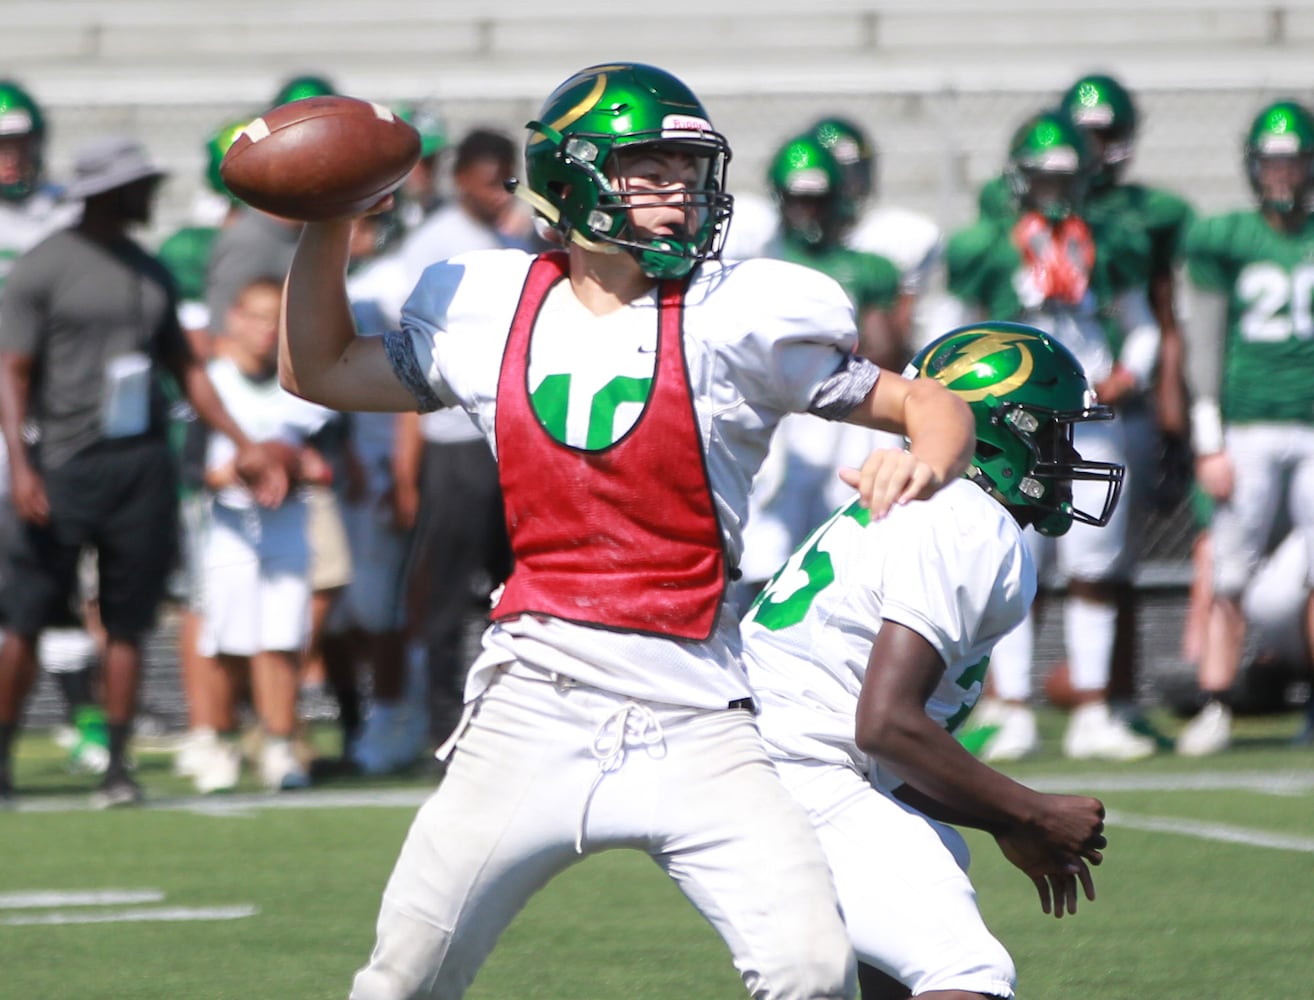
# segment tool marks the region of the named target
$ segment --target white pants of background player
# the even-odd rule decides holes
[[[1041,580],[1049,579],[1055,566],[1060,580],[1113,581],[1126,579],[1131,573],[1133,553],[1127,543],[1132,504],[1120,502],[1104,528],[1074,522],[1067,533],[1056,538],[1042,536],[1030,528],[1026,533]],[[1108,685],[1116,611],[1114,606],[1069,599],[1064,602],[1065,648],[1073,687],[1079,690],[1103,689]],[[1034,638],[1034,609],[1023,622],[997,644],[991,656],[990,671],[996,697],[1010,701],[1026,701],[1031,697]],[[1110,421],[1077,424],[1073,443],[1084,460],[1127,463],[1126,429],[1120,416]],[[1074,500],[1079,508],[1093,512],[1099,510],[1104,484],[1074,483]],[[1123,490],[1126,497],[1134,490],[1135,469],[1128,468]]]
[[[1238,596],[1248,587],[1260,562],[1275,521],[1285,505],[1292,527],[1292,534],[1304,541],[1308,568],[1314,567],[1314,427],[1288,424],[1251,424],[1226,427],[1224,441],[1234,469],[1234,490],[1230,502],[1217,504],[1211,521],[1215,593]]]
[[[931,991],[957,990],[1000,997],[1013,997],[1016,969],[1007,951],[988,931],[977,908],[975,891],[966,874],[970,855],[962,836],[953,828],[933,821],[873,788],[864,776],[849,767],[812,761],[775,761],[785,786],[808,811],[833,874],[844,917],[857,957],[907,985],[914,996]]]
[[[457,742],[442,784],[416,815],[384,893],[373,956],[355,978],[350,1000],[462,997],[499,936],[538,888],[588,854],[619,847],[645,850],[725,939],[750,994],[759,998],[815,998],[853,996],[856,970],[824,855],[805,814],[782,785],[763,748],[753,715],[745,709],[699,710],[639,702],[513,664],[483,693]]]

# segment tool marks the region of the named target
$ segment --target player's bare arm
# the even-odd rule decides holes
[[[1007,777],[975,758],[927,714],[924,707],[945,669],[938,653],[926,639],[908,627],[886,620],[875,638],[859,699],[855,736],[861,750],[887,763],[921,794],[953,812],[948,821],[970,824],[994,833],[1039,840],[1065,862],[1080,858],[1098,865],[1106,842],[1103,833],[1103,804],[1091,797],[1043,795]]]
[[[352,219],[338,219],[305,225],[287,278],[280,329],[279,372],[281,385],[292,393],[332,409],[363,411],[403,411],[416,409],[415,399],[396,377],[385,352],[382,338],[358,336],[350,309],[345,282]]]
[[[884,516],[894,505],[928,497],[966,471],[975,445],[974,419],[968,406],[960,397],[931,380],[909,380],[884,370],[864,402],[847,417],[848,422],[908,435],[909,450],[882,449],[872,453],[859,470],[841,469],[841,479],[858,490],[865,504],[876,517]]]

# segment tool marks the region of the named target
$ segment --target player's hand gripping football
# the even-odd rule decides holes
[[[1095,900],[1095,891],[1089,865],[1100,865],[1107,840],[1103,834],[1105,809],[1098,799],[1083,796],[1047,795],[1043,797],[1046,807],[1035,823],[995,835],[998,845],[1007,859],[1032,879],[1037,889],[1043,911],[1060,919],[1066,913],[1076,914],[1079,885],[1088,900]]]

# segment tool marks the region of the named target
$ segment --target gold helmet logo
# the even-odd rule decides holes
[[[979,401],[991,395],[1002,398],[1027,382],[1034,368],[1034,359],[1027,343],[1035,338],[1028,334],[978,329],[967,331],[927,358],[922,369],[922,375],[934,378],[970,403]],[[949,352],[949,359],[940,369],[933,370],[938,356],[944,356],[944,352]],[[1008,352],[1008,359],[997,357]],[[969,339],[970,343],[962,344],[963,339]]]

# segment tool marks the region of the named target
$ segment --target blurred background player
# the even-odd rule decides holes
[[[401,413],[393,469],[399,528],[414,529],[406,574],[406,603],[413,641],[426,668],[428,736],[435,746],[444,742],[460,715],[467,662],[465,636],[472,619],[487,620],[488,596],[509,573],[510,559],[500,488],[493,456],[479,429],[461,409],[440,409],[427,414]],[[372,329],[398,329],[404,302],[428,265],[469,251],[531,246],[531,241],[510,234],[528,232],[521,221],[506,222],[527,215],[524,204],[507,193],[506,184],[518,171],[520,155],[511,139],[500,131],[476,127],[462,137],[451,158],[453,198],[403,240],[400,252],[380,257],[349,278],[349,293],[359,315],[368,305],[378,312]],[[403,726],[386,727],[382,718],[371,729],[361,763],[367,770],[376,761],[402,756],[401,752],[368,751],[369,745],[409,747]]]
[[[952,236],[946,251],[948,289],[970,316],[1024,322],[1047,332],[1076,355],[1102,403],[1113,406],[1149,375],[1149,367],[1134,377],[1115,361],[1115,329],[1133,331],[1153,325],[1141,280],[1118,269],[1128,259],[1110,233],[1101,244],[1083,216],[1085,195],[1095,165],[1088,140],[1062,111],[1045,111],[1027,118],[1010,140],[1006,171],[1013,197],[1012,214],[987,216]],[[1063,604],[1065,648],[1078,701],[1062,741],[1065,755],[1129,760],[1152,755],[1157,745],[1110,712],[1107,699],[1116,628],[1118,588],[1130,578],[1131,556],[1127,543],[1126,507],[1120,507],[1104,527],[1081,523],[1055,542],[1028,535],[1037,547],[1037,566],[1046,567],[1053,561],[1066,588]],[[994,685],[1001,703],[983,706],[981,724],[1001,727],[984,751],[989,760],[1028,754],[1036,745],[1035,719],[1027,704],[1031,693],[1033,614],[995,649]],[[1123,465],[1127,449],[1123,422],[1115,416],[1113,421],[1081,424],[1075,446],[1087,459]],[[1075,485],[1079,502],[1088,485]]]
[[[399,116],[413,126],[420,135],[421,145],[420,157],[395,195],[395,208],[404,231],[412,231],[444,204],[444,198],[442,185],[445,155],[450,146],[447,124],[433,101],[417,101],[404,103],[396,109]]]
[[[1083,212],[1098,242],[1117,244],[1124,281],[1143,283],[1154,321],[1129,330],[1118,324],[1111,330],[1121,366],[1137,383],[1116,402],[1126,427],[1128,487],[1122,502],[1128,506],[1128,549],[1134,558],[1143,549],[1145,525],[1156,508],[1170,514],[1182,500],[1190,479],[1187,403],[1183,370],[1183,343],[1175,301],[1184,236],[1194,214],[1185,200],[1170,191],[1126,179],[1141,119],[1131,93],[1113,76],[1091,73],[1076,80],[1060,98],[1060,107],[1088,137],[1096,163]],[[1130,577],[1115,584],[1118,613],[1109,695],[1113,710],[1129,720],[1133,727],[1167,746],[1168,742],[1152,731],[1135,705],[1139,658],[1137,646],[1139,600]]]
[[[833,873],[860,966],[863,1000],[914,996],[1011,997],[1016,976],[1012,959],[983,923],[966,872],[969,851],[960,834],[940,820],[989,830],[1006,856],[1036,883],[1045,912],[1075,911],[1078,883],[1094,898],[1087,862],[1100,863],[1104,809],[1094,798],[1036,793],[977,762],[951,736],[977,703],[993,645],[1023,619],[1036,591],[1035,567],[1019,526],[1030,525],[1050,537],[1073,527],[1073,480],[1098,481],[1097,506],[1082,511],[1089,524],[1105,521],[1118,501],[1122,469],[1083,461],[1072,444],[1073,427],[1113,416],[1097,404],[1079,364],[1061,345],[1037,330],[1013,324],[988,323],[947,333],[918,355],[909,371],[942,383],[970,403],[977,421],[977,451],[965,477],[922,505],[906,505],[878,523],[855,501],[841,508],[790,557],[744,619],[744,654],[749,677],[762,706],[758,723],[781,778],[812,818]]]
[[[898,306],[904,342],[909,353],[943,328],[935,325],[934,304],[929,297],[937,290],[931,286],[943,253],[943,233],[930,217],[878,199],[879,154],[869,134],[850,118],[832,116],[819,119],[808,131],[837,159],[844,176],[844,189],[854,220],[845,237],[846,245],[857,251],[879,255],[893,262],[900,272],[901,301]]]
[[[886,368],[903,368],[906,317],[897,311],[901,301],[898,268],[884,257],[849,249],[843,240],[853,220],[853,203],[845,192],[843,171],[834,156],[811,134],[798,135],[782,145],[768,167],[768,183],[776,203],[778,228],[764,255],[809,267],[836,280],[854,306],[859,334],[858,353]],[[837,468],[858,465],[881,439],[877,431],[811,419],[804,413],[782,418],[749,495],[750,512],[744,531],[744,553],[740,566],[743,576],[738,588],[741,610],[803,538],[852,492],[837,477]]]
[[[1206,705],[1178,737],[1178,751],[1193,757],[1217,752],[1229,745],[1231,734],[1230,690],[1239,669],[1247,627],[1241,602],[1279,513],[1284,510],[1310,553],[1314,542],[1314,326],[1311,292],[1314,285],[1314,238],[1309,225],[1310,198],[1314,190],[1314,117],[1297,101],[1285,100],[1265,106],[1251,122],[1244,144],[1244,164],[1257,206],[1199,220],[1189,232],[1186,246],[1190,297],[1186,366],[1192,395],[1192,431],[1198,484],[1215,502],[1210,531],[1213,554],[1213,599],[1197,677]],[[1314,633],[1314,605],[1306,601],[1306,633]]]
[[[309,774],[293,750],[300,657],[310,631],[310,557],[306,495],[295,487],[278,506],[262,507],[238,477],[234,441],[216,432],[208,440],[205,481],[214,503],[205,541],[202,626],[198,651],[217,661],[211,714],[218,736],[193,769],[198,791],[226,791],[237,785],[241,758],[236,709],[247,680],[263,730],[260,757],[260,780],[274,791],[308,786]],[[240,291],[224,322],[228,340],[223,355],[210,362],[208,370],[219,396],[249,439],[269,443],[283,454],[292,484],[326,479],[328,467],[305,443],[330,417],[332,412],[283,391],[277,380],[277,331],[282,298],[282,275],[254,279]]]

